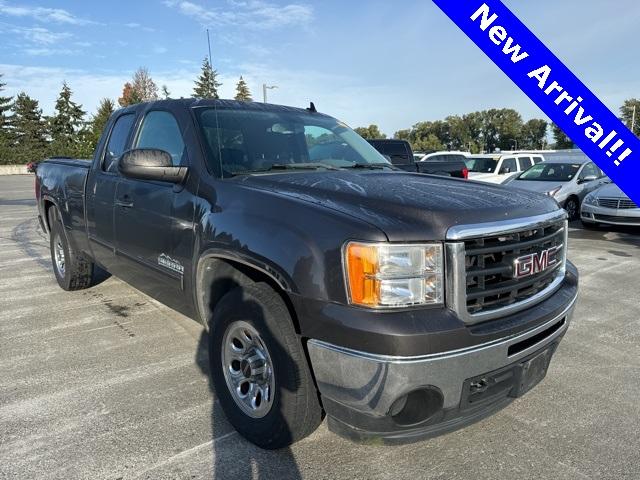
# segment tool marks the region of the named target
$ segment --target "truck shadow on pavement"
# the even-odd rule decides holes
[[[244,479],[259,479],[298,480],[302,478],[301,474],[293,454],[290,448],[285,448],[278,450],[264,450],[247,441],[237,433],[226,418],[219,401],[216,397],[213,383],[210,373],[211,365],[209,359],[209,336],[207,330],[203,330],[198,343],[195,361],[202,372],[207,378],[209,390],[212,394],[212,407],[210,416],[213,464],[212,479],[221,480],[229,478]],[[296,385],[282,385],[276,384],[276,397],[282,388],[292,391],[296,390]],[[280,352],[271,352],[272,356],[285,351],[278,345],[274,348]],[[262,312],[262,308],[254,304],[253,307],[258,307],[258,311]],[[274,408],[280,406],[275,403]],[[286,421],[281,417],[282,422]]]

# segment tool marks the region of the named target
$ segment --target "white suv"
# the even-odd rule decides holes
[[[539,154],[511,153],[495,153],[497,154],[475,155],[471,156],[466,159],[467,167],[469,171],[469,179],[483,182],[500,184],[520,172],[526,170],[533,165],[544,161],[544,157]]]

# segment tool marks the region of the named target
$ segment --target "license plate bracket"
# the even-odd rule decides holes
[[[536,354],[519,365],[516,376],[516,384],[511,396],[515,397],[519,397],[527,393],[545,378],[550,364],[551,359],[557,347],[557,343],[553,343],[542,351]]]

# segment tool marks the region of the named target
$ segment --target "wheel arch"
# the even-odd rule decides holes
[[[300,334],[300,325],[294,308],[289,295],[293,290],[290,282],[283,274],[268,266],[255,260],[221,252],[210,252],[201,256],[197,264],[194,293],[196,297],[196,305],[199,316],[200,322],[207,328],[217,302],[227,293],[239,286],[248,285],[262,282],[268,284],[280,297],[286,305],[292,320],[296,333]]]

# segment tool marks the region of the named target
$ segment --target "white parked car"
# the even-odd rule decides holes
[[[583,201],[581,211],[581,219],[583,224],[587,227],[593,227],[599,224],[619,225],[640,226],[640,208],[616,185],[611,183],[601,187],[587,195]]]
[[[544,157],[539,154],[511,153],[495,153],[497,154],[475,155],[471,156],[466,159],[467,167],[469,171],[469,179],[479,181],[490,183],[500,184],[522,171],[526,170],[534,165],[544,161]]]

